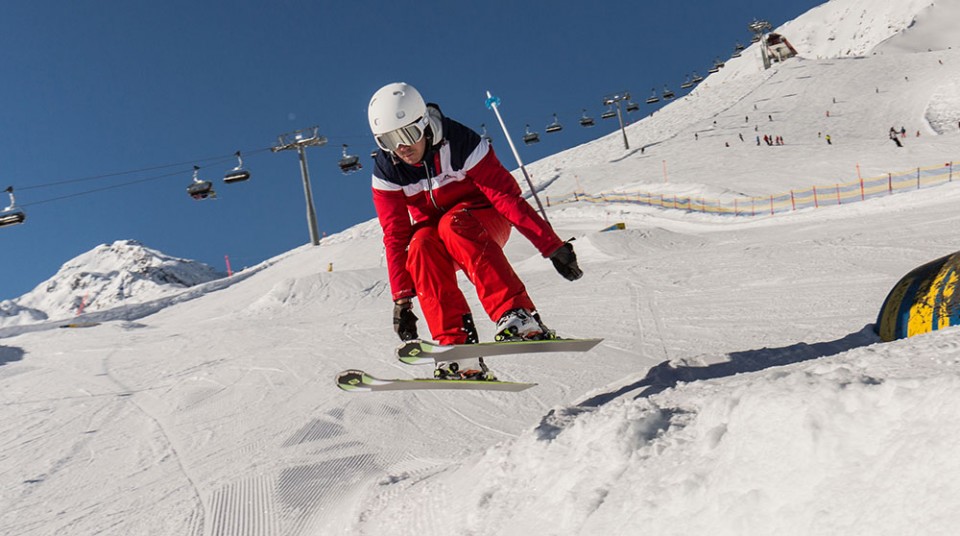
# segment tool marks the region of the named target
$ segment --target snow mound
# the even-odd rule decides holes
[[[925,112],[925,118],[931,129],[938,134],[960,131],[960,80],[952,80],[937,87]]]
[[[597,394],[575,406],[556,409],[537,426],[516,440],[498,445],[447,470],[426,476],[396,475],[381,483],[384,494],[400,494],[406,499],[363,513],[361,526],[370,534],[410,534],[413,527],[396,521],[431,517],[436,534],[514,535],[533,534],[894,534],[914,532],[919,521],[927,534],[950,534],[958,518],[949,501],[930,501],[930,496],[957,496],[960,485],[953,477],[960,469],[954,446],[960,438],[960,331],[954,329],[893,343],[866,345],[830,356],[808,351],[786,358],[810,360],[739,375],[736,355],[726,363],[695,367],[667,362],[615,390]],[[456,497],[463,516],[430,516],[448,497]],[[869,327],[849,338],[857,345],[868,339]],[[684,384],[685,377],[703,379]]]

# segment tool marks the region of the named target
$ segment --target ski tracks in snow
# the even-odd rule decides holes
[[[656,297],[656,291],[649,291],[644,294],[644,289],[634,282],[630,282],[631,301],[636,315],[639,341],[642,348],[655,348],[662,356],[663,360],[669,360],[670,356],[664,338],[664,329],[660,312]]]

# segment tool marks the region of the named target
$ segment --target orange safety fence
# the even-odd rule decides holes
[[[777,193],[766,196],[718,199],[636,191],[624,191],[589,194],[582,191],[576,191],[560,196],[546,196],[547,206],[578,202],[603,202],[627,203],[696,212],[741,216],[770,215],[802,209],[841,205],[952,182],[954,178],[954,162],[950,161],[943,164],[887,174],[879,177],[865,178],[850,182],[814,186],[808,189]]]

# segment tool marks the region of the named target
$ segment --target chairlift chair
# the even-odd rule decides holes
[[[373,149],[370,154],[371,158],[376,159],[379,151],[379,149]]]
[[[226,173],[223,180],[227,184],[246,181],[250,178],[250,172],[244,169],[240,150],[234,153],[238,160],[238,165],[234,168]]]
[[[348,144],[342,144],[342,156],[338,164],[340,169],[344,175],[346,175],[359,170],[363,168],[358,155],[348,155],[347,150]]]
[[[527,123],[525,134],[523,135],[523,139],[524,143],[528,145],[531,144],[540,142],[539,133],[530,131],[530,127]]]
[[[195,165],[193,175],[193,182],[187,188],[188,193],[194,200],[202,200],[210,198],[216,198],[216,194],[210,181],[203,181],[199,179],[198,174],[200,167]]]
[[[700,83],[703,79],[703,77],[699,75],[698,75],[696,71],[693,72],[693,77],[691,78],[691,82],[695,85]]]
[[[608,109],[601,114],[601,118],[604,119],[610,119],[616,117],[616,112],[611,105]]]
[[[627,113],[632,112],[639,110],[639,105],[636,103],[630,100],[627,101],[626,109]]]
[[[660,101],[655,89],[653,89],[651,95],[646,101],[647,104],[654,104]]]
[[[16,207],[12,185],[5,190],[9,195],[10,201],[10,205],[0,211],[0,227],[2,227],[24,223],[25,219],[25,214],[23,210]]]
[[[582,117],[579,120],[580,125],[584,127],[591,127],[595,125],[594,119],[587,115],[586,109],[583,109]]]
[[[687,89],[691,88],[694,84],[694,83],[690,77],[688,76],[681,85],[680,84],[681,89]]]
[[[675,96],[672,90],[671,90],[666,86],[664,86],[664,90],[662,95],[664,100],[669,100],[673,98]]]
[[[553,133],[561,131],[563,127],[562,126],[557,117],[557,114],[553,114],[554,119],[552,123],[546,126],[545,129],[546,133]]]

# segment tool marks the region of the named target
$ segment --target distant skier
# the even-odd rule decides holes
[[[412,298],[417,296],[432,337],[441,344],[478,343],[478,337],[472,314],[457,281],[456,271],[461,269],[474,286],[486,314],[497,323],[495,340],[548,338],[553,334],[544,326],[527,291],[502,251],[513,226],[529,240],[563,277],[572,281],[582,276],[572,244],[561,240],[547,222],[521,196],[521,191],[514,177],[500,164],[489,142],[467,127],[442,115],[438,106],[425,103],[419,91],[406,83],[392,83],[381,88],[372,96],[368,109],[368,122],[378,146],[372,180],[373,200],[383,232],[388,274],[394,306],[394,329],[403,341],[418,338],[417,317],[412,310]],[[494,379],[481,359],[437,363],[435,377],[454,379]]]
[[[828,133],[825,137],[826,142],[828,145],[832,145],[832,142],[831,137]]]

